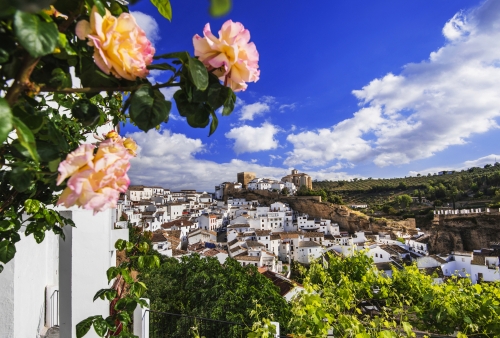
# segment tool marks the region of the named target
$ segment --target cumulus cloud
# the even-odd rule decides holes
[[[139,146],[138,155],[131,160],[131,167],[129,171],[129,175],[133,184],[139,184],[158,185],[175,190],[182,189],[196,189],[214,192],[214,186],[226,181],[236,181],[236,173],[244,171],[256,172],[261,177],[279,179],[289,173],[290,168],[283,168],[264,166],[255,163],[234,159],[226,163],[217,163],[213,161],[197,159],[196,155],[205,151],[207,147],[200,139],[193,139],[181,134],[173,133],[168,130],[160,132],[152,130],[147,133],[137,132],[126,135],[135,139]]]
[[[429,173],[433,174],[442,171],[450,171],[454,170],[456,171],[468,169],[474,167],[483,167],[487,164],[494,164],[500,160],[500,155],[492,154],[485,156],[477,159],[464,161],[464,162],[453,165],[449,165],[440,167],[434,167],[421,170],[417,171],[410,171],[409,174],[411,176],[416,176],[417,174],[426,175]]]
[[[499,64],[500,56],[500,1],[488,0],[475,9],[457,14],[444,25],[443,32],[448,41],[443,47],[431,53],[429,59],[418,63],[407,64],[400,74],[390,74],[372,81],[361,89],[352,91],[362,107],[354,116],[329,128],[292,134],[287,139],[295,147],[284,162],[290,165],[305,163],[315,165],[324,165],[334,160],[346,160],[355,164],[369,159],[379,166],[396,165],[430,157],[452,145],[465,144],[470,136],[486,132],[498,127],[496,120],[500,115],[500,68]]]
[[[241,114],[239,120],[252,120],[257,116],[263,115],[265,113],[270,111],[270,106],[268,103],[264,102],[256,102],[251,104],[245,105],[243,105],[241,109]]]
[[[276,149],[278,146],[278,142],[275,138],[275,134],[281,130],[278,127],[266,122],[259,127],[244,126],[233,128],[225,134],[226,138],[233,139],[235,140],[233,147],[233,150],[238,154],[248,152],[255,152]]]
[[[138,132],[127,134],[128,137],[132,137],[137,142],[139,147],[137,156],[131,160],[131,167],[128,173],[131,179],[132,184],[157,185],[174,190],[191,189],[213,192],[214,186],[227,181],[233,182],[237,180],[236,176],[238,172],[246,171],[255,172],[258,177],[277,179],[289,174],[292,168],[284,168],[260,165],[251,161],[245,161],[234,159],[225,163],[219,163],[208,160],[197,159],[196,155],[205,152],[208,146],[199,139],[193,139],[186,136],[166,130],[159,132],[151,129],[148,133]],[[307,172],[314,179],[325,180],[349,179],[360,176],[351,175],[341,172],[336,172],[331,167],[322,170]]]
[[[133,15],[138,25],[143,29],[146,34],[147,38],[154,44],[156,42],[161,39],[159,32],[159,26],[155,19],[151,16],[142,12],[138,11],[131,11],[130,13]]]

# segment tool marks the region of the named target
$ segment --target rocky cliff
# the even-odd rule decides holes
[[[452,251],[470,251],[489,247],[491,242],[500,242],[500,214],[488,214],[463,215],[446,215],[436,216],[435,220],[431,226],[423,226],[422,230],[431,235],[429,244],[431,253],[446,253]]]

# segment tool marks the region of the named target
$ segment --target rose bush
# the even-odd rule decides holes
[[[82,20],[77,23],[76,29],[76,33],[79,39],[83,40],[88,39],[88,44],[94,48],[94,60],[98,67],[106,74],[112,74],[118,78],[122,78],[133,81],[136,77],[145,78],[149,73],[147,66],[151,64],[155,50],[151,43],[147,38],[145,33],[137,24],[134,17],[128,13],[123,13],[116,17],[111,14],[109,10],[105,10],[106,14],[102,17],[94,5],[90,14],[90,21]]]
[[[193,37],[194,53],[205,64],[209,71],[213,71],[215,75],[235,92],[244,90],[248,87],[247,82],[255,82],[259,80],[260,72],[258,64],[259,58],[259,54],[254,43],[250,41],[250,32],[241,23],[228,20],[223,25],[219,33],[218,39],[211,31],[209,22],[203,30],[204,38],[197,34]]]

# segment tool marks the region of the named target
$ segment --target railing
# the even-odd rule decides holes
[[[55,290],[52,294],[50,298],[51,306],[50,320],[52,325],[52,327],[57,326],[59,326],[59,290]]]
[[[163,312],[151,311],[148,310],[149,314],[149,338],[191,338],[195,337],[216,338],[224,337],[225,338],[243,338],[247,336],[249,329],[245,324],[211,319],[207,318],[183,315]]]

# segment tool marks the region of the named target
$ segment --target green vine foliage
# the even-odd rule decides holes
[[[186,51],[157,56],[148,68],[160,70],[168,80],[162,83],[150,83],[145,77],[128,80],[106,74],[99,69],[94,60],[94,48],[76,36],[76,28],[79,21],[88,19],[93,7],[101,16],[109,11],[114,17],[130,11],[126,2],[115,0],[106,1],[100,0],[9,0],[0,2],[0,264],[0,270],[16,255],[16,243],[21,240],[22,231],[26,237],[32,235],[38,243],[43,241],[48,230],[64,237],[63,226],[75,226],[72,221],[61,216],[54,208],[59,193],[66,188],[65,183],[56,186],[59,163],[86,141],[88,135],[96,132],[98,127],[108,124],[132,123],[145,132],[168,121],[172,102],[165,99],[159,89],[167,87],[179,87],[174,99],[178,109],[189,125],[195,128],[209,127],[209,135],[216,131],[218,123],[216,110],[222,110],[223,115],[229,115],[234,108],[235,95],[231,89],[226,87],[195,58]],[[117,249],[135,253],[124,264],[107,272],[109,281],[120,281],[115,288],[100,290],[95,297],[110,300],[115,308],[111,316],[105,319],[99,316],[91,317],[78,324],[78,337],[83,336],[92,326],[100,337],[114,332],[126,338],[131,335],[128,331],[131,312],[137,305],[146,306],[140,298],[148,287],[131,276],[135,268],[159,266],[158,256],[150,254],[148,241],[135,242],[116,242]],[[231,9],[231,1],[212,0],[209,9],[213,15],[223,15]],[[150,0],[164,17],[172,20],[172,7],[169,0]],[[82,87],[76,87],[71,74],[73,70]]]
[[[429,336],[436,334],[452,335],[456,333],[460,337],[500,337],[500,282],[473,285],[468,278],[451,277],[442,284],[435,283],[433,277],[421,273],[415,265],[408,266],[400,270],[393,268],[391,278],[373,268],[371,259],[361,252],[349,257],[341,257],[329,255],[327,260],[313,262],[308,270],[304,279],[305,292],[291,302],[291,320],[285,325],[294,337],[327,337],[325,336],[366,338],[371,337],[416,337],[415,330],[427,332]]]

